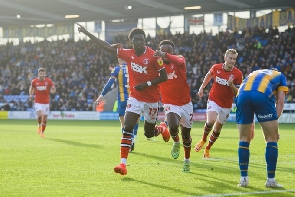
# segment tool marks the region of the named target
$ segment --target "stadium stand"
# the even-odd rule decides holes
[[[32,79],[37,76],[37,69],[41,67],[46,68],[48,75],[56,85],[58,91],[51,97],[51,111],[67,110],[78,111],[90,111],[95,110],[92,105],[109,77],[110,69],[116,65],[116,57],[111,55],[97,46],[91,41],[82,40],[75,42],[72,40],[60,40],[51,42],[46,41],[36,43],[26,42],[14,47],[12,43],[0,46],[0,104],[10,103],[10,110],[31,110],[33,104],[28,99],[28,90]],[[237,49],[239,53],[237,67],[247,76],[251,71],[263,68],[275,68],[284,73],[287,78],[290,91],[286,98],[286,103],[295,103],[295,27],[290,26],[283,32],[279,32],[276,27],[267,29],[263,28],[246,29],[239,33],[238,31],[228,32],[230,31],[220,32],[215,36],[210,33],[204,32],[200,34],[183,34],[157,35],[155,38],[147,37],[147,44],[154,49],[156,49],[160,40],[167,39],[171,39],[176,45],[176,53],[183,55],[187,61],[187,76],[190,87],[194,110],[203,109],[206,107],[207,96],[208,91],[202,99],[197,98],[197,92],[205,74],[212,65],[219,62],[223,62],[223,52],[229,48],[233,48]],[[122,42],[125,47],[129,46],[128,40],[126,36],[116,36],[114,43]]]

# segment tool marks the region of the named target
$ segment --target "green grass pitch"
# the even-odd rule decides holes
[[[295,124],[280,124],[280,130],[281,138],[279,142],[279,154],[276,179],[279,183],[284,185],[285,189],[270,189],[264,187],[266,176],[264,155],[265,144],[260,126],[256,125],[255,137],[250,146],[250,162],[249,171],[250,183],[248,188],[241,188],[237,187],[240,177],[237,159],[238,137],[238,131],[235,123],[226,123],[219,138],[212,148],[210,154],[212,158],[208,159],[202,159],[203,150],[197,153],[192,149],[191,156],[191,173],[182,173],[183,155],[182,146],[180,156],[176,161],[171,157],[170,152],[172,145],[172,138],[166,144],[159,135],[154,141],[147,141],[143,134],[143,122],[141,122],[135,147],[135,151],[129,154],[127,166],[128,173],[125,177],[113,172],[113,167],[120,163],[120,144],[121,134],[119,121],[81,121],[49,120],[47,126],[44,140],[36,134],[37,120],[0,120],[0,196],[6,197],[13,196],[17,197],[24,196],[75,196],[79,197],[98,196],[156,196],[203,196],[253,196],[262,197],[275,196],[284,197],[295,196],[295,147],[294,143],[295,135]],[[192,131],[193,147],[201,137],[204,122],[195,122]]]

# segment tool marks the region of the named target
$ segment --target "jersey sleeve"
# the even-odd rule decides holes
[[[156,69],[157,70],[159,71],[165,68],[164,63],[162,58],[157,57],[153,57],[153,62]]]
[[[209,71],[212,75],[214,75],[216,68],[215,70],[216,66],[217,65],[213,65]]]
[[[168,61],[169,61],[174,64],[174,65],[178,67],[185,68],[185,58],[181,55],[175,55],[169,54],[167,53],[166,57]]]
[[[111,72],[111,77],[113,77],[118,78],[118,74],[120,69],[120,66],[116,66],[118,67],[113,68]]]
[[[130,61],[131,59],[131,54],[130,56],[131,50],[132,49],[128,49],[120,48],[121,49],[117,49],[117,54],[118,58],[120,58],[126,61]]]
[[[238,77],[237,76],[235,84],[238,88],[240,86],[243,80],[243,76],[242,72],[239,72]]]
[[[287,83],[286,78],[282,73],[280,76],[280,84],[278,88],[279,91],[283,91],[287,94],[289,90],[287,86]]]
[[[35,88],[36,86],[35,80],[32,80],[31,82],[31,86]]]
[[[54,84],[51,79],[49,79],[50,83],[49,81],[49,86],[50,88],[54,86]]]

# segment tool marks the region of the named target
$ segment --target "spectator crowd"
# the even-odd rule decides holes
[[[55,94],[51,96],[51,111],[93,111],[93,102],[97,97],[110,76],[110,68],[115,67],[117,63],[117,58],[102,49],[91,41],[81,40],[77,41],[69,40],[62,40],[49,42],[45,40],[37,43],[26,42],[15,46],[9,42],[5,45],[0,46],[0,103],[10,103],[10,106],[5,105],[0,109],[5,110],[15,110],[19,111],[31,109],[33,104],[28,98],[29,87],[32,79],[36,77],[38,68],[42,67],[46,69],[47,75],[55,83],[57,90]],[[147,45],[156,50],[160,41],[164,39],[171,39],[176,45],[176,53],[185,56],[187,63],[187,77],[191,92],[191,96],[194,107],[194,110],[205,108],[210,86],[206,88],[205,96],[199,100],[197,93],[205,75],[213,64],[223,62],[223,56],[225,51],[230,48],[236,49],[239,53],[236,65],[243,73],[244,77],[254,70],[268,68],[275,68],[282,72],[286,77],[288,82],[289,92],[286,98],[286,103],[295,103],[295,26],[290,26],[283,32],[279,32],[276,27],[247,29],[240,32],[236,30],[232,32],[226,31],[214,35],[205,31],[199,34],[180,33],[164,35],[158,35],[153,38],[147,34],[146,41]],[[130,47],[129,42],[126,35],[116,37],[113,43],[122,43],[124,47]]]

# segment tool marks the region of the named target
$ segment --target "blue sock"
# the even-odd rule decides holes
[[[248,176],[248,172],[249,160],[250,154],[249,147],[250,143],[248,142],[244,142],[240,141],[239,144],[238,152],[239,164],[240,172],[242,177],[244,177]]]
[[[137,122],[134,127],[133,131],[133,135],[137,135],[138,127],[139,126],[138,122]]]
[[[276,167],[278,155],[278,149],[277,142],[269,142],[266,144],[265,157],[265,158],[267,166],[267,177],[270,178],[274,178],[275,176]]]

